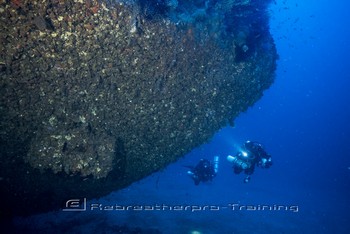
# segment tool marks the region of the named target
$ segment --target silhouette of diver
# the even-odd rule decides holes
[[[250,181],[250,177],[254,172],[255,166],[263,168],[269,168],[273,164],[271,156],[266,152],[261,144],[257,142],[250,141],[246,141],[242,147],[242,150],[234,156],[228,155],[227,160],[233,164],[233,169],[235,174],[239,174],[243,171],[247,175],[244,180],[245,184]]]
[[[194,180],[195,185],[199,185],[200,182],[207,182],[212,180],[216,175],[218,171],[219,156],[215,156],[214,158],[214,162],[212,164],[209,160],[205,159],[201,159],[195,167],[191,166],[186,166],[191,169],[186,173]]]

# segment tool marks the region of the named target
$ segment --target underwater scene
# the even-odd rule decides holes
[[[350,4],[346,1],[242,0],[0,0],[0,186],[1,190],[0,233],[112,233],[137,234],[294,233],[350,233],[350,107],[349,44]]]

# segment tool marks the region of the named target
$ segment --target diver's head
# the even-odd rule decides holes
[[[206,160],[204,161],[203,162],[202,167],[205,168],[209,168],[210,166],[210,162]]]

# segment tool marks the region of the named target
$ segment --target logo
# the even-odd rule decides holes
[[[82,198],[84,199],[71,199],[67,201],[66,200],[65,206],[66,207],[61,210],[64,211],[86,211],[86,198]]]

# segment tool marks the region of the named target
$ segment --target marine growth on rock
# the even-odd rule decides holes
[[[59,208],[64,200],[75,196],[93,198],[124,187],[168,165],[211,138],[216,131],[233,122],[234,118],[258,100],[274,80],[276,52],[273,40],[268,30],[267,1],[165,1],[163,5],[152,5],[152,1],[135,2],[125,1],[70,0],[66,1],[54,0],[32,1],[26,0],[4,1],[0,2],[0,114],[1,188],[12,207],[4,207],[16,214],[25,214]],[[44,205],[29,206],[39,202]],[[184,11],[184,6],[191,10]]]

